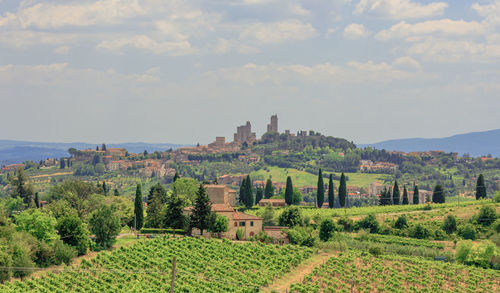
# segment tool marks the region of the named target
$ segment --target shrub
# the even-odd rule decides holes
[[[500,233],[500,219],[497,219],[492,225],[493,228],[496,232]]]
[[[296,227],[289,229],[286,231],[288,238],[292,244],[300,245],[305,246],[311,247],[315,244],[316,238],[313,234],[312,232],[313,232],[312,228],[308,227],[306,227],[296,226]]]
[[[402,214],[404,215],[399,216],[395,223],[395,228],[400,229],[404,229],[408,227],[407,219],[406,215]]]
[[[242,229],[240,228],[239,227],[236,231],[236,239],[239,240],[243,240],[244,238],[244,233]]]
[[[456,257],[457,261],[466,264],[471,265],[475,265],[484,268],[497,268],[498,264],[497,265],[498,258],[500,254],[499,250],[493,242],[487,241],[477,245],[475,247],[471,241],[463,241],[458,244],[457,252]]]
[[[423,208],[423,210],[432,210],[432,207],[430,203],[431,202],[427,203],[426,204]]]
[[[7,248],[8,247],[2,246],[0,246],[0,266],[3,267],[11,267],[12,265],[12,259],[10,254],[6,252]],[[10,279],[12,274],[10,270],[1,270],[0,273],[0,284],[1,284]]]
[[[377,233],[379,229],[379,224],[375,216],[371,214],[371,215],[366,216],[365,218],[357,222],[356,225],[358,228],[359,229],[369,229],[370,231],[370,233]]]
[[[380,256],[383,252],[383,250],[380,246],[376,245],[374,245],[369,248],[369,253],[376,257]]]
[[[491,206],[483,206],[481,208],[476,220],[477,220],[478,224],[480,224],[484,226],[489,226],[495,221],[497,217],[495,209]]]
[[[301,212],[301,210],[297,207],[293,207],[293,206],[285,209],[282,213],[279,218],[279,225],[282,226],[292,227],[303,224],[303,218]]]
[[[77,256],[77,249],[71,246],[66,244],[59,240],[58,240],[56,241],[55,241],[53,249],[54,253],[53,254],[53,258],[52,262],[57,265],[64,263],[68,266],[70,264],[72,259]]]
[[[343,217],[339,219],[337,223],[341,226],[343,227],[343,231],[348,232],[352,232],[354,229],[354,222],[352,219],[344,217]]]
[[[450,234],[456,231],[457,228],[456,217],[452,215],[448,215],[445,219],[443,225],[443,230],[448,234]]]
[[[419,239],[424,239],[429,237],[430,235],[430,233],[428,229],[422,225],[421,224],[417,224],[417,225],[412,228],[414,229],[411,229],[409,234],[410,236],[411,237]]]
[[[326,219],[321,223],[319,235],[320,240],[325,241],[325,242],[332,238],[335,230],[335,225],[331,219]]]
[[[473,224],[467,223],[469,224],[462,225],[458,227],[458,235],[464,239],[476,240],[476,230]]]
[[[498,203],[500,203],[500,191],[496,191],[492,198],[493,202]]]

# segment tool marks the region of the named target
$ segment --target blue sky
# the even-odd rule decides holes
[[[216,135],[231,138],[236,126],[250,120],[258,136],[262,135],[271,114],[278,113],[281,130],[314,130],[362,143],[407,137],[438,137],[467,132],[500,128],[500,1],[324,0],[207,0],[203,1],[151,0],[78,0],[22,1],[0,0],[0,112],[3,124],[0,139],[17,139],[45,141],[131,142],[210,143]]]

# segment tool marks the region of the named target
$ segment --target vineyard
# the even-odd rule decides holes
[[[500,271],[488,270],[469,266],[426,260],[421,258],[390,255],[375,257],[367,253],[356,251],[347,251],[329,259],[326,263],[317,267],[300,283],[291,285],[291,292],[451,292],[498,292],[500,288]]]
[[[190,238],[178,238],[160,237],[150,240],[145,240],[128,247],[109,252],[100,253],[90,261],[85,261],[77,268],[68,268],[56,273],[50,273],[42,277],[21,282],[17,281],[0,285],[0,292],[143,292],[169,292],[170,288],[172,261],[176,255],[176,269],[175,292],[254,292],[290,270],[290,269],[312,255],[312,249],[290,245],[282,246],[267,245],[258,243],[234,244],[227,240],[210,240]]]

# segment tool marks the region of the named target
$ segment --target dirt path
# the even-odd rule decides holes
[[[324,263],[331,257],[337,254],[334,252],[320,252],[319,254],[313,255],[310,259],[306,260],[290,272],[278,279],[268,286],[260,289],[263,292],[285,292],[290,289],[291,284],[297,283],[302,281],[306,275],[312,272],[314,268]]]
[[[47,177],[58,176],[67,175],[71,175],[74,173],[72,172],[56,172],[58,173],[44,174],[34,176],[30,176],[30,178],[40,178]]]

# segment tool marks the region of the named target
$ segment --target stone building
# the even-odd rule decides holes
[[[256,133],[251,131],[251,125],[250,121],[247,121],[245,125],[239,126],[237,127],[237,131],[234,135],[234,142],[244,143],[245,141],[248,144],[252,143],[256,141]]]
[[[267,132],[278,132],[278,118],[276,113],[275,115],[271,116],[271,119],[270,124],[267,124]]]

